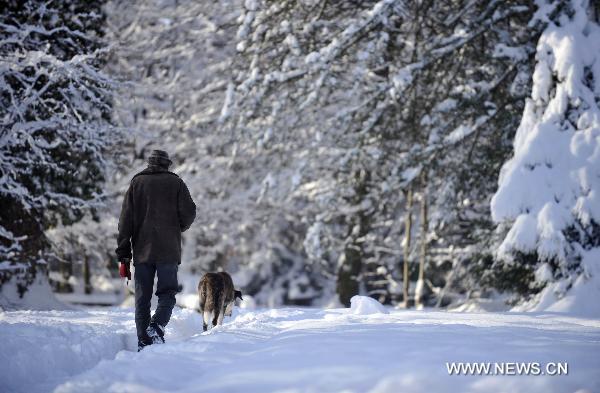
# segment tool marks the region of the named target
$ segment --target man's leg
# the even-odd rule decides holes
[[[177,276],[178,266],[177,264],[156,264],[157,278],[157,287],[156,294],[158,297],[158,306],[151,320],[151,323],[156,323],[164,328],[168,323],[172,313],[172,311],[176,301],[175,296],[177,292],[178,286]]]
[[[140,263],[135,266],[134,281],[135,279],[135,319],[138,338],[138,341],[145,342],[149,339],[147,335],[146,330],[150,323],[151,301],[154,283],[154,277],[156,268],[154,264],[148,263]]]

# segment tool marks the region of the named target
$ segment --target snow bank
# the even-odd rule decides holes
[[[20,297],[16,280],[16,276],[14,276],[8,281],[2,284],[0,288],[0,310],[16,310],[20,309],[39,310],[63,310],[71,308],[57,299],[53,293],[46,277],[42,274],[38,274],[32,283],[22,297]]]
[[[356,295],[351,298],[351,312],[354,314],[361,315],[376,314],[378,313],[387,314],[388,312],[384,306],[376,300],[370,297],[364,296],[360,296]]]
[[[59,383],[96,365],[102,360],[112,359],[120,351],[127,349],[132,350],[137,348],[132,312],[128,311],[111,310],[107,311],[20,311],[0,313],[0,365],[0,390],[7,392],[43,392],[50,391]]]

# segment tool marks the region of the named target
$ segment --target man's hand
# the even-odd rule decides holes
[[[131,280],[131,276],[130,265],[131,260],[127,258],[125,258],[120,260],[119,272],[121,277],[124,278],[128,278],[126,279]]]

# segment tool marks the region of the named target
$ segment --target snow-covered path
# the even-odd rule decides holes
[[[189,310],[176,310],[168,328],[167,345],[150,347],[140,353],[129,351],[135,345],[132,310],[113,309],[104,311],[14,312],[0,314],[0,363],[0,381],[4,391],[111,392],[166,391],[189,392],[395,392],[501,392],[573,392],[583,388],[592,392],[600,390],[600,321],[549,314],[515,313],[457,313],[433,311],[392,311],[388,314],[355,315],[348,309],[327,310],[296,308],[237,312],[220,327],[202,335],[199,315]],[[467,362],[540,362],[543,371],[547,362],[568,362],[568,375],[552,376],[449,376],[445,364],[452,361]]]

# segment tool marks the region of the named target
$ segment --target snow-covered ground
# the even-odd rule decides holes
[[[401,392],[588,392],[600,391],[600,320],[571,317],[555,313],[464,313],[433,311],[410,311],[385,309],[362,298],[350,309],[289,308],[260,310],[235,310],[233,318],[226,318],[224,325],[202,334],[200,315],[191,310],[176,309],[167,331],[167,345],[149,347],[140,353],[133,352],[135,346],[133,310],[125,309],[58,311],[52,312],[30,311],[7,312],[0,314],[0,384],[2,392],[152,392],[156,391],[199,392]],[[549,362],[568,362],[568,375],[550,376],[454,376],[448,375],[446,362],[538,362],[543,372]]]

